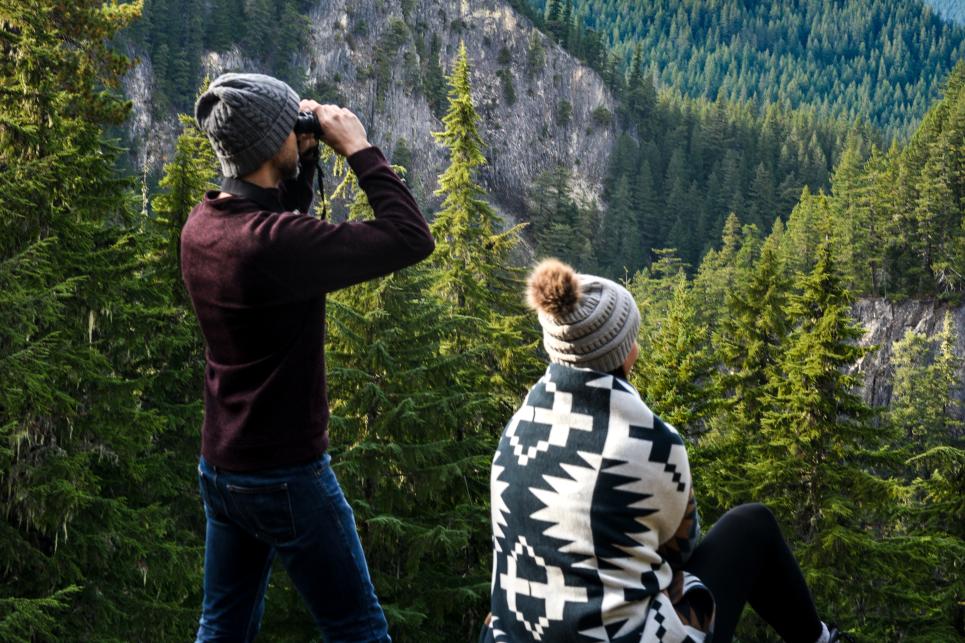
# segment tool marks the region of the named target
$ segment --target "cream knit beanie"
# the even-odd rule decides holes
[[[623,287],[608,279],[591,275],[578,274],[569,266],[555,259],[546,259],[534,268],[527,281],[527,299],[530,306],[537,311],[543,331],[543,343],[551,361],[560,364],[608,372],[623,364],[631,351],[639,331],[640,315],[632,295]]]

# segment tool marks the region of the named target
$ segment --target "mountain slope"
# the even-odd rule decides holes
[[[940,14],[947,19],[961,24],[965,24],[965,3],[960,0],[926,0],[926,3],[937,9]]]
[[[307,16],[308,31],[304,49],[295,52],[286,66],[294,71],[281,76],[307,97],[339,102],[359,113],[372,141],[410,170],[409,179],[424,203],[431,203],[435,179],[448,161],[430,133],[441,128],[437,104],[446,97],[442,73],[452,59],[460,41],[464,40],[470,53],[474,99],[482,118],[482,133],[489,165],[483,172],[483,181],[505,206],[520,202],[531,179],[544,169],[563,162],[573,168],[575,187],[592,200],[598,199],[614,139],[614,124],[591,117],[596,110],[615,111],[615,100],[598,76],[540,33],[531,22],[498,0],[458,3],[439,0],[408,1],[388,4],[374,0],[317,2]],[[176,123],[173,111],[153,110],[160,84],[149,56],[141,54],[141,64],[125,81],[126,93],[135,103],[129,138],[138,142],[138,165],[154,169],[170,148]],[[257,50],[238,40],[223,50],[203,51],[200,68],[212,77],[224,71],[254,71],[276,73],[272,65],[256,57]],[[143,53],[148,34],[130,46]],[[570,116],[564,124],[554,117],[563,107]],[[156,5],[184,0],[153,0]]]
[[[750,98],[760,103],[781,102],[792,106],[813,105],[827,113],[852,119],[860,115],[888,131],[904,133],[912,129],[938,91],[938,85],[958,59],[965,57],[965,27],[946,22],[920,2],[901,0],[871,0],[844,3],[803,0],[747,2],[740,0],[655,0],[646,3],[627,0],[572,0],[574,19],[602,34],[626,61],[638,42],[659,83],[677,88],[692,96]],[[528,0],[533,6],[565,19],[570,0]],[[960,0],[941,3],[946,9],[963,6]]]

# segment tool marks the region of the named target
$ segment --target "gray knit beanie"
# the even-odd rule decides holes
[[[547,259],[535,267],[528,280],[527,297],[530,306],[536,310],[543,330],[543,342],[551,362],[605,372],[612,371],[625,362],[637,338],[640,324],[639,310],[632,296],[625,288],[610,280],[592,275],[577,274],[571,267],[555,259]]]
[[[299,97],[288,84],[269,76],[260,74],[227,73],[217,77],[195,103],[195,118],[201,130],[205,132],[215,151],[225,177],[242,177],[254,171],[277,153],[293,130],[299,110]]]

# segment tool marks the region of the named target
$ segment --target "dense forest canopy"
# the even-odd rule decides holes
[[[830,117],[834,102],[788,109],[757,95],[751,102],[689,97],[686,85],[655,88],[642,45],[620,66],[584,32],[536,16],[553,37],[601,71],[618,97],[618,113],[593,116],[620,122],[602,209],[576,196],[564,166],[535,178],[524,207],[529,226],[503,229],[480,178],[487,164],[472,80],[473,51],[444,60],[431,33],[420,44],[420,85],[441,118],[434,127],[447,164],[435,182],[437,250],[429,262],[328,298],[332,452],[337,472],[351,502],[395,641],[471,641],[487,609],[490,562],[489,469],[498,433],[544,364],[535,318],[522,307],[522,277],[530,250],[569,257],[581,268],[625,277],[641,310],[641,361],[631,380],[649,405],[686,435],[704,529],[736,502],[761,501],[774,508],[815,595],[819,611],[863,640],[931,643],[965,638],[965,531],[961,332],[955,318],[965,285],[965,61],[934,78],[925,72],[954,66],[955,56],[927,63],[902,88],[905,106],[920,104],[922,119],[897,109],[882,125],[910,132],[895,144],[865,125]],[[116,91],[130,63],[106,44],[140,44],[149,51],[161,94],[158,109],[187,111],[200,86],[201,54],[250,37],[271,68],[284,72],[290,44],[307,32],[301,0],[147,0],[141,18],[134,3],[0,0],[0,365],[0,641],[189,640],[199,618],[204,524],[196,477],[205,346],[180,279],[179,233],[191,209],[217,177],[217,161],[189,114],[179,118],[180,133],[157,187],[118,168],[119,148],[104,135],[130,118],[130,105]],[[910,329],[892,347],[889,405],[871,408],[857,393],[859,362],[881,347],[863,347],[852,309],[856,295],[938,299],[950,311],[933,337]],[[314,640],[315,625],[281,568],[272,577],[262,640]],[[371,217],[371,209],[351,172],[328,153],[326,197],[351,219]],[[740,641],[765,643],[772,635],[750,615],[740,626]],[[203,8],[224,10],[225,22],[198,22]],[[528,67],[561,50],[532,47]],[[941,37],[922,51],[961,52]],[[865,14],[904,15],[869,0]],[[834,33],[828,13],[814,28],[822,38]],[[755,79],[776,92],[778,75]],[[643,5],[625,2],[628,20]]]
[[[784,104],[791,107],[813,105],[825,116],[840,116],[850,120],[862,116],[889,133],[908,134],[939,91],[939,85],[955,61],[965,57],[965,27],[944,20],[920,1],[876,0],[843,3],[812,0],[745,2],[741,0],[660,0],[641,2],[626,0],[528,0],[550,20],[590,28],[627,63],[637,45],[642,45],[647,70],[661,86],[673,87],[692,96]]]

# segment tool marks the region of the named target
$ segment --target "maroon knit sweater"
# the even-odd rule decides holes
[[[324,366],[325,293],[391,273],[426,258],[434,250],[434,240],[414,198],[378,148],[370,147],[347,158],[374,210],[375,220],[335,224],[296,212],[308,212],[312,198],[313,162],[303,161],[299,178],[281,183],[278,195],[285,212],[269,212],[247,199],[236,196],[217,198],[219,191],[207,191],[203,201],[192,210],[181,234],[181,273],[205,338],[204,419],[201,450],[206,461],[229,470],[246,471],[306,462],[320,456],[328,446],[328,407]]]

